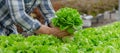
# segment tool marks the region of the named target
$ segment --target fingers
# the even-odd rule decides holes
[[[67,32],[63,31],[59,33],[58,36],[61,37],[69,36],[70,34]]]
[[[52,34],[57,37],[61,38],[67,36],[71,35],[66,31],[65,30],[63,31],[62,31],[58,28],[51,28],[53,29]]]
[[[52,28],[58,28],[56,27],[51,23],[47,25]]]
[[[50,34],[51,28],[47,26],[43,25],[41,25],[41,27],[34,33],[39,34]]]

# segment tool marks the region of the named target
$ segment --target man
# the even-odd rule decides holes
[[[52,28],[47,26],[49,24],[50,24],[51,19],[55,16],[54,12],[55,13],[51,5],[50,0],[0,0],[0,35],[5,35],[14,34],[18,34],[17,30],[16,29],[15,24],[17,24],[25,30],[23,31],[26,31],[28,33],[45,34],[50,34],[54,35],[58,37],[65,37],[63,36],[67,35],[69,34],[65,31],[61,31],[57,28],[52,27],[54,28]],[[45,25],[41,24],[38,20],[36,20],[29,16],[29,15],[35,7],[38,7],[40,11],[44,17],[45,21]]]

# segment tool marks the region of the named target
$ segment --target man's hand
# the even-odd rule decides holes
[[[70,35],[68,32],[64,31],[62,31],[58,28],[53,27],[53,28],[48,27],[48,26],[43,25],[39,28],[41,29],[39,29],[34,33],[41,34],[49,34],[50,36],[50,34],[60,38],[62,38],[62,37]]]
[[[50,33],[51,29],[51,28],[47,26],[43,25],[41,25],[41,27],[36,31],[34,32],[37,34],[51,34],[51,31]]]
[[[52,34],[56,36],[56,37],[60,37],[60,38],[71,35],[66,31],[64,30],[65,31],[61,31],[59,28],[53,27],[51,33]]]

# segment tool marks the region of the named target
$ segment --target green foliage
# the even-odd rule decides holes
[[[57,11],[56,14],[58,16],[52,19],[52,24],[56,27],[60,27],[61,30],[66,30],[71,33],[73,33],[75,29],[76,30],[80,30],[82,25],[83,24],[82,19],[80,16],[79,12],[75,9],[70,8],[66,7],[67,8],[62,8]]]
[[[18,35],[12,34],[9,36],[0,36],[0,53],[119,53],[120,51],[120,29],[119,31],[120,27],[120,22],[115,22],[115,23],[100,27],[94,28],[88,28],[78,31],[74,32],[73,37],[64,37],[63,39],[59,39],[51,35],[42,34],[35,36],[34,35],[32,36],[25,37],[21,35]]]

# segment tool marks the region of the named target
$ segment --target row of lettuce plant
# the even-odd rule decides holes
[[[42,35],[33,36],[35,35],[31,36],[25,37],[21,35],[16,35],[12,34],[9,36],[0,36],[0,53],[119,53],[120,47],[120,22],[116,22],[114,23],[100,27],[92,28],[88,28],[78,31],[74,32],[73,37],[72,35],[72,39],[69,37],[67,37],[63,39],[59,39],[51,35],[41,34]]]

